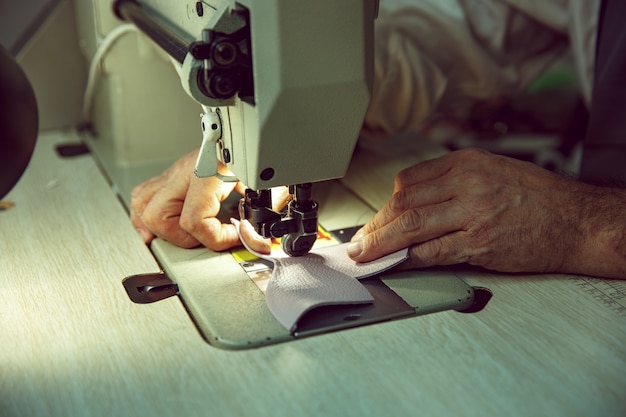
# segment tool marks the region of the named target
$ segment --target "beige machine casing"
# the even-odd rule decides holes
[[[131,188],[142,181],[161,172],[179,157],[199,146],[202,137],[199,122],[202,109],[182,88],[176,71],[168,59],[147,37],[136,31],[131,31],[116,39],[99,63],[88,115],[93,127],[93,133],[82,135],[116,188],[122,200],[129,205]],[[113,13],[111,0],[74,1],[80,48],[87,63],[91,62],[97,51],[112,30],[123,24]]]
[[[378,1],[365,0],[325,1],[306,1],[276,0],[257,2],[248,0],[236,3],[232,1],[214,1],[214,7],[205,6],[203,14],[209,18],[208,28],[218,27],[231,10],[244,8],[248,11],[254,79],[254,104],[237,99],[220,101],[208,99],[196,90],[197,75],[189,69],[202,63],[188,54],[182,67],[181,78],[189,83],[185,87],[196,100],[209,106],[229,105],[221,108],[223,139],[217,154],[247,187],[257,189],[343,177],[347,169],[370,97],[373,73],[373,29]],[[260,174],[269,167],[275,173],[270,179],[263,179]],[[222,158],[222,148],[228,149],[230,160]],[[200,36],[197,28],[192,27],[190,35]]]
[[[202,141],[201,120],[202,104],[213,110],[219,107],[222,123],[222,145],[230,151],[229,169],[249,187],[257,189],[342,177],[346,172],[371,93],[373,25],[379,3],[373,0],[315,1],[272,0],[264,2],[219,0],[204,1],[200,17],[196,1],[170,1],[148,0],[140,3],[172,24],[178,32],[191,41],[202,39],[202,30],[213,25],[233,7],[249,9],[254,75],[255,103],[249,104],[237,98],[220,102],[200,97],[193,92],[188,71],[199,63],[185,63],[182,68],[141,33],[135,32],[119,37],[102,60],[93,98],[91,117],[96,134],[87,139],[126,202],[133,185],[159,172],[178,157],[200,145]],[[124,23],[113,15],[111,0],[95,0],[91,2],[75,2],[81,45],[88,60],[94,56],[99,43],[116,27]],[[276,174],[268,181],[259,180],[259,173],[270,166]]]

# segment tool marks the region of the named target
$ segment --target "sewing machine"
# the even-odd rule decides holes
[[[94,134],[85,137],[124,201],[137,181],[159,173],[164,168],[154,151],[169,157],[201,145],[195,171],[200,177],[217,175],[225,181],[242,181],[248,188],[243,198],[224,202],[221,209],[250,220],[261,236],[279,238],[285,252],[293,256],[306,254],[317,241],[318,218],[337,244],[373,215],[373,208],[340,184],[329,180],[346,175],[369,99],[373,74],[373,31],[378,2],[373,0],[317,1],[222,1],[180,2],[121,0],[95,2],[96,28],[109,33],[102,44],[112,45],[111,33],[140,33],[111,47],[102,63],[105,76],[93,101]],[[298,323],[297,332],[282,327],[270,313],[255,277],[271,273],[259,262],[240,259],[229,252],[212,252],[204,248],[182,249],[158,238],[150,246],[166,273],[132,276],[123,281],[128,293],[135,302],[152,302],[177,294],[206,340],[219,347],[240,348],[269,344],[339,329],[449,309],[463,310],[475,304],[475,291],[453,273],[417,274],[413,272],[361,281],[375,298],[374,304],[315,309]],[[289,186],[293,198],[284,214],[272,211],[271,187]],[[166,118],[177,128],[166,133]],[[312,183],[318,191],[313,199]],[[392,182],[395,172],[385,177]]]
[[[119,19],[132,22],[167,53],[175,66],[185,91],[204,108],[198,127],[202,126],[202,143],[195,174],[202,178],[217,175],[228,181],[242,181],[248,188],[240,207],[240,217],[249,219],[263,237],[282,238],[283,248],[289,255],[303,255],[312,248],[317,232],[317,203],[312,200],[311,183],[343,176],[347,169],[367,106],[372,83],[373,23],[377,13],[378,0],[294,2],[290,1],[239,2],[229,1],[195,2],[193,9],[181,2],[173,6],[154,1],[117,0],[113,6]],[[293,196],[285,216],[272,211],[271,187],[288,185]],[[218,173],[218,162],[227,167],[234,175],[224,176]]]

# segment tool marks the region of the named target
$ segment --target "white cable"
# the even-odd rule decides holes
[[[118,39],[125,34],[138,31],[133,24],[123,24],[115,28],[102,39],[90,64],[88,78],[83,101],[83,121],[87,123],[91,121],[91,111],[94,91],[99,73],[100,65],[103,58],[115,42]]]

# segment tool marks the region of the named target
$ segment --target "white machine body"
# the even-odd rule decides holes
[[[253,93],[248,99],[238,93],[226,98],[207,96],[199,83],[207,61],[196,57],[189,51],[178,69],[184,90],[205,108],[202,124],[204,131],[203,146],[196,172],[201,176],[214,175],[217,170],[217,160],[221,160],[239,180],[249,188],[257,190],[276,186],[306,183],[341,177],[346,173],[370,98],[373,76],[373,29],[378,7],[378,0],[239,0],[214,0],[198,2],[151,0],[141,0],[141,5],[174,24],[183,37],[197,41],[207,41],[209,32],[231,33],[248,25],[249,45],[242,46],[251,62]]]

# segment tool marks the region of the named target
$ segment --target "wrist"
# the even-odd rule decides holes
[[[580,235],[577,239],[576,249],[569,255],[564,268],[564,272],[611,278],[626,278],[626,190],[622,189],[592,186],[584,184],[577,201],[580,203],[580,216],[578,222],[578,230]]]

